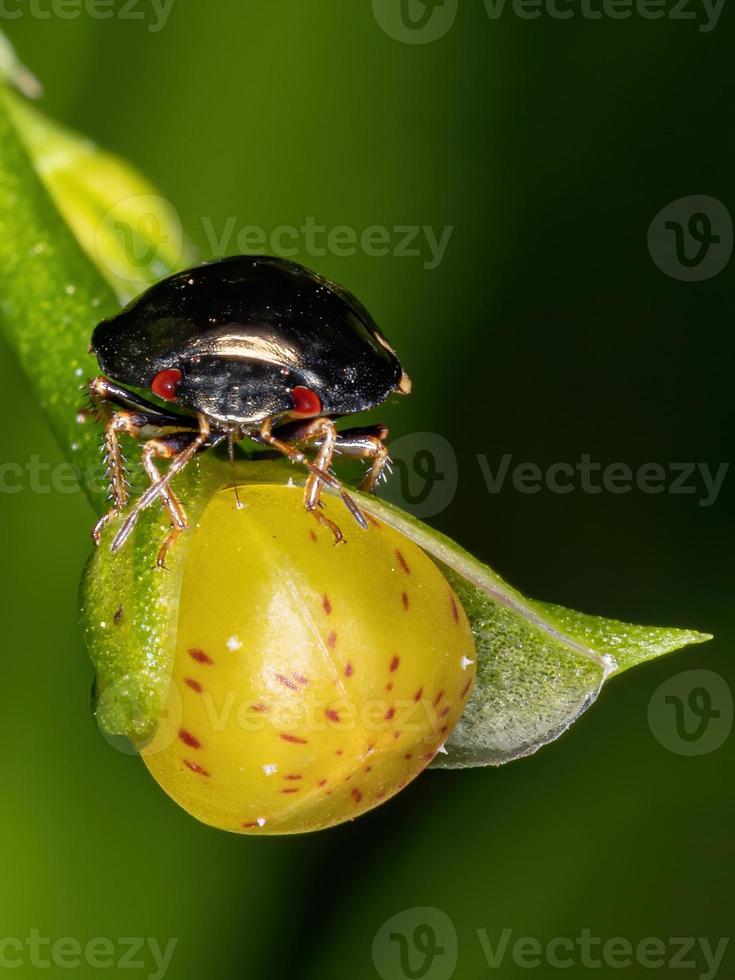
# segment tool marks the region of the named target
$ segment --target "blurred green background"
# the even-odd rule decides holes
[[[417,954],[410,973],[372,958],[373,939],[385,920],[407,909],[432,905],[447,914],[457,932],[456,978],[528,976],[509,954],[496,970],[486,963],[478,930],[495,946],[504,928],[545,943],[554,937],[661,938],[703,936],[714,946],[733,929],[733,735],[716,751],[685,758],[659,744],[647,722],[648,701],[663,681],[691,668],[711,669],[733,684],[733,473],[728,472],[716,503],[704,508],[701,479],[694,494],[518,492],[510,483],[489,495],[476,456],[484,453],[494,469],[504,453],[543,467],[589,455],[599,463],[706,462],[714,469],[732,459],[732,265],[706,281],[689,283],[667,276],[653,263],[646,244],[648,226],[661,207],[684,196],[707,193],[733,210],[732,11],[707,33],[693,20],[519,18],[509,9],[492,21],[481,3],[461,3],[453,29],[431,44],[407,45],[381,29],[367,0],[219,0],[217,4],[177,0],[160,32],[148,0],[138,2],[144,20],[37,17],[22,3],[23,16],[0,24],[46,87],[45,110],[139,165],[176,205],[203,258],[213,256],[206,228],[301,226],[309,216],[328,228],[415,225],[454,229],[442,262],[427,270],[427,255],[295,255],[356,291],[391,338],[414,379],[414,397],[381,413],[396,436],[439,432],[454,447],[459,471],[456,497],[431,519],[529,595],[623,620],[699,628],[716,634],[714,640],[613,681],[595,708],[557,743],[505,769],[428,773],[387,805],[342,828],[298,838],[245,839],[199,826],[163,794],[136,758],[117,751],[99,735],[88,708],[91,676],[77,625],[77,585],[90,546],[90,512],[81,494],[36,493],[26,477],[23,492],[1,495],[4,601],[0,936],[97,937],[179,937],[167,976],[176,979],[287,978],[449,976],[451,948],[426,968]],[[54,464],[61,458],[7,348],[2,347],[0,460]],[[74,976],[146,975],[154,969],[148,953],[145,968],[76,969]],[[728,950],[718,976],[735,975],[735,952]],[[652,971],[635,962],[622,974],[648,977]],[[35,976],[39,969],[27,962],[14,976]],[[566,975],[586,976],[579,959]],[[607,964],[595,976],[621,975]]]

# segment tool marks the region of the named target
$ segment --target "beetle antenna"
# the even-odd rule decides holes
[[[235,475],[235,457],[234,453],[235,441],[235,434],[234,430],[230,430],[227,437],[228,453],[231,469],[232,480],[235,496],[237,509],[243,509],[243,505],[240,497]]]

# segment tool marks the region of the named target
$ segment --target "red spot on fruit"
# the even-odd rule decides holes
[[[405,590],[401,595],[402,602],[404,610],[408,612],[409,606],[409,598]]]
[[[394,686],[392,682],[389,682],[386,686],[386,691],[392,691]]]
[[[412,758],[412,753],[407,753],[404,755],[404,759],[409,760]]]
[[[185,684],[197,693],[202,693],[203,687],[200,682],[193,678],[185,678]]]
[[[182,378],[182,373],[177,369],[169,369],[158,372],[151,382],[150,388],[154,395],[166,401],[172,401],[176,398],[178,386]]]
[[[291,794],[296,793],[300,790],[299,789],[298,787],[291,787],[287,788],[284,788],[279,791],[283,794]]]
[[[300,780],[303,778],[302,774],[293,773],[295,774],[288,774],[283,777],[286,780],[291,781],[295,781]]]
[[[324,610],[327,615],[330,615],[332,611],[332,606],[328,595],[324,594],[322,601],[322,603]]]
[[[197,749],[201,748],[201,743],[197,738],[185,729],[180,729],[179,734],[180,740],[190,747]]]
[[[307,744],[308,740],[298,736],[288,733],[280,733],[279,736],[284,741],[295,744]]]
[[[395,709],[394,707],[390,707],[387,712],[385,716],[386,720],[392,720],[395,715]]]
[[[398,739],[401,735],[402,734],[401,731],[395,731],[393,735],[394,739]]]
[[[322,787],[326,785],[327,783],[327,779],[322,779],[318,782],[317,786]]]
[[[197,763],[187,759],[183,759],[184,764],[192,771],[204,777],[209,777],[210,773]]]
[[[243,828],[248,829],[257,827],[258,825],[257,821],[251,821],[249,822],[241,824]]]
[[[423,694],[423,686],[416,691],[416,692],[413,699],[416,703],[420,701]]]
[[[397,655],[392,658],[390,665],[390,672],[395,672],[398,668],[400,663],[400,659]]]
[[[342,749],[338,749],[334,752],[337,756],[341,756],[344,754],[344,750]]]
[[[353,665],[349,662],[345,666],[344,671],[345,677],[350,677],[353,675],[354,671]]]
[[[400,550],[397,548],[395,553],[398,561],[401,567],[406,574],[410,574],[411,570],[405,558]]]
[[[322,410],[322,404],[318,394],[311,389],[303,386],[297,386],[292,389],[291,394],[293,406],[292,414],[296,416],[310,417],[318,415]]]
[[[454,620],[457,625],[460,621],[459,609],[456,600],[454,596],[450,594],[450,601]]]
[[[361,791],[358,787],[354,787],[351,794],[356,803],[360,803],[363,799],[363,795]]]
[[[198,663],[208,665],[212,665],[214,662],[205,652],[200,649],[192,648],[188,650],[189,656]]]
[[[265,703],[259,703],[251,705],[250,710],[259,713],[269,713],[270,709]]]
[[[295,673],[293,676],[297,683],[303,686],[307,686],[309,682],[307,678],[301,674]]]
[[[318,541],[316,533],[312,530],[309,531],[309,536],[311,540],[315,543]]]
[[[276,680],[281,684],[291,690],[297,690],[297,685],[293,681],[281,674],[276,675]]]
[[[445,717],[449,714],[450,710],[450,706],[446,706],[440,713],[440,717]]]
[[[433,706],[436,707],[439,703],[444,695],[444,691],[443,690],[438,693],[433,702]]]
[[[334,648],[337,641],[337,637],[336,632],[330,631],[327,637],[327,643],[330,648]]]
[[[372,771],[373,766],[368,765],[364,767],[364,772],[368,773],[368,772]]]
[[[381,525],[371,514],[367,513],[365,515],[367,520],[371,525],[377,529],[380,529]]]
[[[472,684],[472,678],[470,678],[464,686],[461,693],[460,697],[463,698],[466,696],[469,691]]]
[[[339,712],[334,709],[326,709],[325,713],[327,717],[330,721],[337,722],[341,721],[340,720]]]

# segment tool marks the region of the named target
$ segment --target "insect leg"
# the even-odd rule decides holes
[[[88,382],[87,389],[93,405],[98,412],[107,410],[111,406],[145,416],[148,423],[159,428],[180,429],[197,432],[198,426],[196,418],[164,409],[133,392],[101,375]]]
[[[367,427],[358,427],[344,430],[337,435],[336,451],[340,454],[349,457],[367,459],[372,461],[370,466],[360,486],[360,490],[367,493],[373,493],[386,467],[390,468],[390,459],[388,449],[384,441],[388,435],[388,428],[380,424]]]
[[[286,441],[296,442],[305,446],[312,444],[318,449],[315,464],[318,470],[328,472],[331,465],[337,438],[337,434],[334,424],[330,419],[320,418],[308,422],[294,423],[277,432],[286,436]],[[345,540],[338,525],[320,512],[322,480],[318,473],[311,471],[307,480],[304,492],[304,505],[317,521],[331,530],[337,544]]]
[[[174,455],[171,463],[166,473],[158,478],[136,502],[127,518],[112,542],[111,550],[114,554],[121,548],[131,533],[141,512],[149,506],[159,496],[165,499],[171,479],[184,468],[193,457],[201,450],[212,444],[209,424],[205,416],[199,414],[198,419],[199,426],[198,433],[181,434],[183,440],[188,437],[188,444]]]
[[[95,524],[92,534],[95,543],[99,544],[103,530],[127,505],[129,496],[119,436],[123,433],[135,439],[159,437],[179,433],[190,433],[190,440],[197,433],[196,420],[189,417],[162,410],[141,397],[110,381],[102,375],[89,382],[88,390],[96,412],[107,414],[103,444],[113,507]],[[169,492],[167,487],[163,494],[164,502],[171,512],[173,506],[168,496]]]
[[[155,458],[171,459],[186,448],[192,437],[181,434],[148,440],[143,447],[141,454],[141,461],[152,485],[161,483],[161,475],[155,464]],[[188,530],[188,520],[181,501],[170,487],[166,486],[162,490],[163,500],[171,518],[172,526],[159,550],[156,563],[158,567],[165,567],[165,557],[174,542],[182,532]]]
[[[329,419],[318,419],[308,423],[291,424],[280,428],[274,436],[271,421],[267,419],[261,428],[260,435],[262,441],[276,449],[292,461],[306,466],[314,480],[338,491],[344,503],[359,525],[366,530],[368,526],[367,520],[355,502],[346,492],[339,481],[327,471],[334,449],[330,438],[326,438],[329,446],[325,455],[326,467],[310,462],[302,451],[293,444],[313,442],[320,439],[324,440],[324,428],[320,428],[320,423],[326,423],[334,433],[334,424]],[[309,496],[304,496],[308,509],[315,508],[319,503],[318,487],[311,488],[307,481],[306,494],[316,496],[311,508],[308,505]],[[340,531],[339,540],[343,539]]]
[[[107,525],[117,516],[127,504],[129,495],[127,485],[124,461],[120,445],[119,435],[120,431],[128,431],[132,423],[129,413],[115,412],[108,420],[105,426],[103,443],[104,455],[112,507],[101,517],[93,528],[92,535],[95,544],[99,545],[102,532]]]

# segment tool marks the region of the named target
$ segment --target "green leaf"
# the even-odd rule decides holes
[[[184,237],[179,216],[172,204],[135,170],[86,139],[51,121],[24,100],[10,96],[8,105],[17,130],[28,150],[38,173],[62,215],[89,257],[113,288],[122,303],[129,301],[150,285],[174,271],[190,266],[196,259],[192,246]]]
[[[446,752],[433,762],[435,769],[502,764],[527,755],[560,736],[596,699],[605,681],[626,669],[682,647],[711,639],[709,635],[693,631],[636,626],[574,612],[554,605],[528,600],[456,543],[390,504],[357,494],[361,507],[411,538],[438,562],[461,600],[474,631],[478,661],[476,686],[461,720],[446,744]]]
[[[126,165],[51,122],[6,89],[0,94],[0,324],[28,375],[65,452],[87,474],[100,475],[99,427],[79,413],[85,379],[96,373],[96,364],[86,351],[93,326],[144,285],[192,260],[174,209]],[[604,683],[618,672],[709,636],[698,632],[632,626],[530,601],[452,541],[389,504],[356,494],[362,507],[412,539],[439,563],[462,601],[475,633],[479,677],[467,710],[437,764],[449,767],[498,764],[529,754],[561,734],[595,700]],[[158,506],[147,510],[127,546],[113,557],[104,543],[91,560],[83,587],[83,627],[98,674],[97,719],[106,731],[138,739],[152,732],[167,687],[176,633],[181,574],[188,550],[187,535],[176,545],[166,573],[154,568],[154,558],[167,525]],[[206,453],[177,478],[176,486],[194,522],[213,492],[233,479],[232,470],[212,453]],[[239,461],[233,474],[238,482],[286,482],[299,475],[286,463]],[[33,84],[7,47],[0,44],[0,71],[29,90]],[[89,497],[98,511],[105,507],[105,486],[88,485]]]

